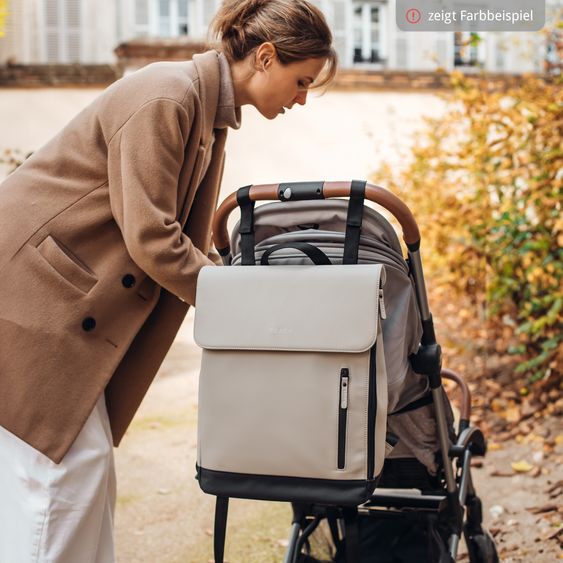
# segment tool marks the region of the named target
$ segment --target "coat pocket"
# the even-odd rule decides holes
[[[87,294],[97,282],[97,277],[82,262],[60,243],[51,236],[49,234],[36,248],[47,263],[61,276],[68,282]]]

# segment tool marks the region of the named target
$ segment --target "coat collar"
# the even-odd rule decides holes
[[[215,119],[214,128],[219,129],[230,127],[234,129],[240,128],[241,120],[241,116],[240,107],[235,107],[235,96],[233,82],[230,67],[227,59],[225,55],[220,53],[218,57],[220,68],[220,87],[218,107]]]
[[[213,50],[200,54],[194,55],[193,60],[199,79],[199,88],[203,111],[203,129],[202,142],[207,143],[211,138],[213,129],[231,127],[236,128],[240,127],[240,108],[235,108],[234,101],[234,90],[229,66],[225,56]]]

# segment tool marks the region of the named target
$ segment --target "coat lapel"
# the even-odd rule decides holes
[[[213,140],[213,127],[216,116],[220,90],[220,71],[218,55],[214,50],[203,54],[194,55],[193,62],[199,78],[198,83],[202,119],[201,136],[196,158],[190,174],[182,206],[179,215],[180,224],[184,227],[187,218],[196,193],[204,175],[203,171],[207,152],[211,149],[211,144]],[[214,164],[212,159],[210,167]]]

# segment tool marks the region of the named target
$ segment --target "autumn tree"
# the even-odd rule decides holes
[[[453,94],[446,116],[428,121],[428,127],[418,140],[406,166],[400,171],[384,168],[375,176],[408,203],[419,221],[424,238],[425,262],[434,282],[449,288],[451,292],[470,298],[477,315],[483,315],[491,345],[498,352],[515,355],[519,361],[517,372],[526,374],[533,381],[553,376],[560,377],[563,354],[563,220],[562,209],[563,156],[562,145],[563,117],[563,94],[559,78],[552,83],[537,77],[524,77],[519,85],[503,91],[492,90],[486,78],[469,78],[455,72],[452,76]]]

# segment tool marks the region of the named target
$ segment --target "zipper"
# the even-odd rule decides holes
[[[349,370],[346,368],[342,368],[340,374],[339,397],[338,435],[338,444],[337,467],[339,469],[344,469],[345,465],[346,449],[346,439],[347,417],[348,407],[349,385]]]
[[[380,315],[382,319],[386,319],[386,313],[384,300],[383,289],[379,289],[379,309]]]
[[[368,428],[367,437],[368,441],[367,448],[368,461],[367,466],[368,480],[374,479],[375,455],[375,428],[377,405],[376,378],[376,356],[377,344],[370,349],[369,374],[368,409]]]

